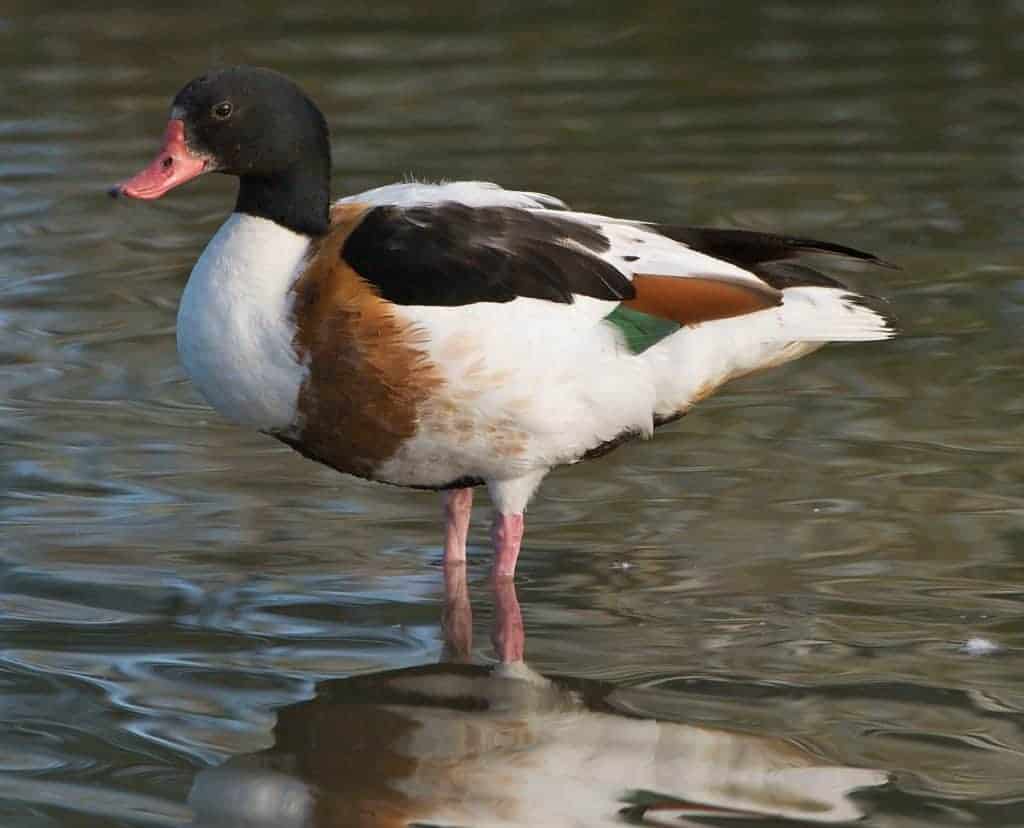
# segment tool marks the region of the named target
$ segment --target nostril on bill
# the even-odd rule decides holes
[[[168,170],[173,164],[173,160],[170,156],[163,158],[162,165],[163,169]]]

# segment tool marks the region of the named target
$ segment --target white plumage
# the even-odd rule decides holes
[[[295,422],[298,395],[308,369],[298,362],[293,342],[295,331],[290,290],[301,270],[309,245],[309,239],[265,218],[233,213],[215,234],[193,268],[180,303],[177,320],[177,342],[180,359],[196,386],[213,407],[230,420],[264,430],[285,429]]]

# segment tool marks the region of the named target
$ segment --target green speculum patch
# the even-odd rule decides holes
[[[635,354],[639,354],[679,329],[681,325],[671,320],[667,320],[620,305],[604,319],[620,329],[629,348]]]

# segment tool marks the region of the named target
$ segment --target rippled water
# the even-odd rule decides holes
[[[860,288],[889,298],[906,334],[896,342],[832,348],[769,375],[735,384],[653,441],[551,476],[531,510],[519,584],[530,666],[568,694],[572,721],[616,729],[654,718],[698,741],[793,765],[841,769],[832,791],[867,786],[840,798],[874,826],[1024,824],[1024,464],[1021,459],[1024,163],[1024,5],[1018,2],[650,3],[256,3],[230,10],[189,2],[138,8],[36,1],[0,6],[0,823],[5,826],[290,825],[281,812],[249,813],[255,802],[292,804],[291,817],[319,825],[391,825],[399,788],[374,749],[388,747],[386,724],[348,740],[363,676],[437,662],[442,654],[439,508],[435,497],[345,479],[217,418],[185,380],[174,353],[174,310],[192,261],[231,205],[231,182],[207,179],[153,205],[109,202],[104,188],[147,161],[163,128],[167,102],[182,82],[216,62],[269,63],[297,78],[323,106],[333,128],[338,193],[401,178],[481,178],[558,194],[578,208],[659,220],[778,229],[853,244],[900,263],[903,270],[849,273]],[[381,713],[427,735],[401,744],[420,781],[442,749],[451,773],[480,772],[451,740],[488,737],[494,693],[504,699],[503,733],[548,731],[515,744],[520,756],[543,756],[564,732],[549,707],[502,697],[512,679],[493,677],[478,719],[455,720],[446,701]],[[473,661],[489,663],[486,511],[478,510],[470,575],[478,628]],[[719,764],[693,748],[688,773],[734,792],[752,784],[741,762]],[[677,826],[695,810],[637,811],[608,780],[609,813]],[[314,748],[299,737],[312,704],[333,739]],[[311,808],[303,793],[316,789],[364,808],[357,812]],[[375,770],[364,786],[330,787],[363,761]],[[782,813],[763,802],[742,824],[767,824]]]

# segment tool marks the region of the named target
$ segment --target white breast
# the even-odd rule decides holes
[[[292,287],[301,269],[309,239],[266,219],[235,213],[219,229],[194,267],[181,300],[177,321],[177,342],[180,359],[196,386],[213,407],[231,420],[265,430],[288,428],[295,420],[298,394],[307,370],[298,361],[293,344]]]

